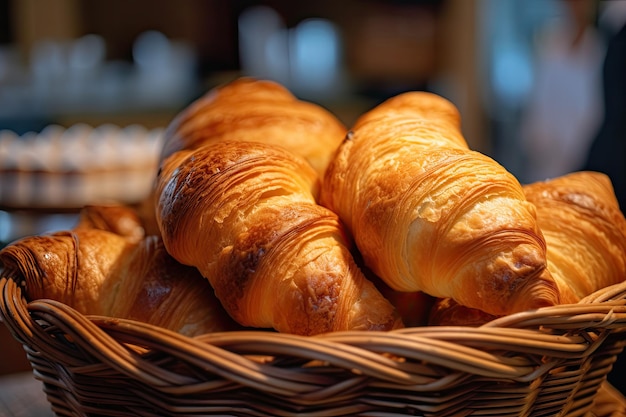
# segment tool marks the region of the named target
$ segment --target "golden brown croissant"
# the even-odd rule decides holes
[[[195,149],[210,141],[226,139],[231,140],[255,141],[280,145],[306,159],[313,167],[321,178],[335,150],[345,136],[347,129],[331,112],[316,104],[298,99],[281,85],[275,82],[244,77],[213,89],[186,108],[171,122],[166,131],[162,159],[179,150],[186,149]]]
[[[233,318],[244,326],[273,328],[281,332],[308,335],[346,329],[390,329],[401,324],[393,307],[364,276],[357,266],[350,252],[349,241],[336,214],[316,203],[314,196],[318,180],[315,172],[306,161],[278,146],[255,142],[218,141],[197,149],[177,152],[163,162],[157,182],[157,218],[167,250],[180,262],[197,267],[213,286],[217,296]]]
[[[603,173],[584,171],[571,173],[560,177],[523,186],[524,191],[529,201],[533,202],[537,209],[537,220],[546,240],[548,271],[558,286],[562,303],[575,303],[586,296],[605,287],[619,283],[626,279],[626,220],[618,205],[610,179]],[[430,324],[437,325],[448,324],[460,325],[481,324],[494,318],[482,312],[476,311],[449,300],[439,300],[431,313]]]
[[[82,208],[79,213],[78,221],[74,228],[93,228],[110,231],[114,233],[125,237],[131,241],[138,242],[145,237],[145,231],[142,220],[134,209],[125,205],[89,205]]]
[[[574,303],[586,296],[607,286],[616,284],[626,279],[626,221],[617,201],[611,181],[605,174],[588,171],[580,171],[545,181],[524,185],[524,191],[529,201],[533,202],[537,208],[538,221],[547,243],[547,253],[548,269],[557,283],[560,291],[563,303]]]
[[[455,106],[441,97],[423,92],[409,92],[393,97],[362,116],[339,148],[326,173],[320,202],[335,211],[348,226],[367,265],[393,288],[402,291],[422,291],[436,297],[451,297],[465,305],[485,310],[494,314],[503,314],[558,303],[558,294],[554,282],[548,277],[540,277],[546,265],[544,240],[536,222],[534,206],[527,201],[518,180],[493,159],[469,149],[460,131],[460,116]]]
[[[70,231],[62,231],[50,234],[25,237],[10,244],[0,251],[0,262],[4,267],[4,274],[25,286],[25,292],[28,299],[53,299],[71,306],[81,313],[137,320],[156,325],[191,336],[209,332],[238,328],[223,309],[214,295],[211,287],[195,268],[180,264],[167,254],[161,240],[156,236],[149,236],[137,242],[130,241],[125,237],[106,230],[83,227]]]

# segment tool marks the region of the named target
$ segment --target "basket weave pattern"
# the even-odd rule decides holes
[[[193,339],[153,326],[129,320],[82,315],[66,305],[50,300],[25,301],[20,288],[12,279],[0,280],[0,316],[17,340],[23,344],[37,378],[42,380],[53,411],[60,416],[179,416],[218,415],[265,416],[421,415],[426,416],[590,416],[595,397],[626,341],[626,282],[604,289],[574,305],[557,306],[508,316],[478,328],[454,327],[420,327],[387,332],[340,332],[312,337],[303,337],[260,330],[208,334]]]

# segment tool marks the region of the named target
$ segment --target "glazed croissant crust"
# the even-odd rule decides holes
[[[558,303],[558,294],[555,283],[548,277],[541,275],[546,266],[545,242],[536,222],[534,206],[527,201],[517,179],[491,158],[469,149],[460,131],[460,117],[457,109],[444,98],[424,92],[409,92],[393,97],[360,117],[338,150],[326,173],[320,202],[337,213],[351,232],[366,264],[392,288],[402,291],[423,291],[435,297],[450,297],[463,304],[495,314],[505,314]]]
[[[335,150],[344,138],[347,129],[335,115],[319,105],[298,99],[282,85],[272,81],[243,77],[212,89],[185,109],[170,123],[165,134],[165,141],[162,153],[162,159],[181,149],[195,149],[211,141],[230,140],[262,142],[281,146],[307,160],[321,178]]]
[[[64,303],[87,315],[99,315],[136,320],[152,324],[190,336],[211,332],[240,328],[226,313],[214,295],[211,287],[195,268],[183,265],[176,261],[167,253],[161,240],[156,236],[150,236],[134,241],[107,230],[86,227],[84,224],[74,230],[62,231],[46,235],[29,236],[14,242],[0,251],[0,263],[4,268],[4,274],[25,286],[25,292],[28,299],[53,299]]]
[[[126,238],[132,242],[139,242],[146,236],[146,232],[143,219],[139,215],[136,210],[127,205],[115,204],[109,205],[89,205],[82,208],[79,213],[77,224],[73,227],[76,229],[96,229],[109,231],[118,235]]]
[[[386,330],[401,325],[393,307],[360,272],[350,252],[348,239],[336,214],[316,203],[315,194],[318,187],[317,175],[305,160],[280,147],[262,143],[223,140],[215,142],[195,150],[178,151],[163,162],[157,182],[157,220],[168,252],[182,263],[195,266],[210,282],[225,308],[236,321],[245,326],[273,328],[281,332],[308,335],[346,329],[375,329]]]
[[[538,221],[547,243],[547,253],[548,269],[558,285],[563,303],[574,303],[588,295],[603,288],[623,281],[626,276],[626,219],[621,211],[609,177],[599,172],[583,171],[572,173],[556,178],[523,186],[524,191],[529,201],[533,202],[537,208]]]
[[[586,296],[605,287],[622,282],[626,276],[626,220],[619,207],[610,179],[604,174],[598,172],[582,171],[572,173],[548,180],[525,185],[524,190],[528,200],[536,205],[538,223],[545,237],[547,248],[547,272],[555,281],[559,290],[561,303],[576,303]],[[450,299],[437,300],[428,321],[434,325],[479,325],[496,317],[484,313],[459,304]]]

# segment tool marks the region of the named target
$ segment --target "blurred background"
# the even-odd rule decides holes
[[[35,0],[0,0],[0,127],[22,133],[40,129],[53,122],[67,127],[77,122],[126,124],[137,123],[150,127],[166,125],[176,112],[214,85],[244,74],[280,81],[300,97],[326,106],[348,124],[364,111],[389,96],[412,88],[436,92],[452,100],[462,112],[464,134],[472,147],[494,157],[526,182],[566,171],[580,163],[602,118],[601,68],[608,41],[626,21],[626,2],[619,0],[358,0],[309,2],[232,0],[187,0],[178,3],[165,0],[58,0],[42,2]]]
[[[462,130],[471,148],[492,156],[524,182],[540,180],[586,167],[589,152],[607,120],[626,120],[626,107],[608,110],[605,91],[624,91],[624,80],[613,85],[606,79],[605,60],[611,44],[619,56],[626,21],[626,0],[321,0],[313,2],[232,0],[188,0],[176,2],[164,0],[0,0],[0,172],[0,183],[9,182],[7,172],[16,167],[15,142],[43,131],[50,126],[140,126],[149,131],[165,127],[178,111],[211,88],[245,74],[281,82],[300,98],[315,102],[331,110],[348,126],[362,113],[390,96],[409,90],[428,90],[442,95],[456,104],[463,118]],[[46,216],[32,214],[24,204],[11,205],[12,191],[0,187],[0,241],[5,243],[20,235],[60,228],[73,219],[71,211],[47,207]],[[622,132],[619,153],[608,145],[598,147],[617,158],[611,176],[616,184],[625,182],[623,143],[626,137]],[[24,363],[2,360],[0,373],[7,373]],[[64,147],[64,142],[57,139],[55,147]]]

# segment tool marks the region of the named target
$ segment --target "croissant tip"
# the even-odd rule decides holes
[[[529,310],[533,310],[544,307],[548,307],[557,305],[561,303],[558,287],[554,280],[542,273],[542,277],[538,279],[530,280],[518,293],[516,297],[517,302],[513,304],[512,313]]]

